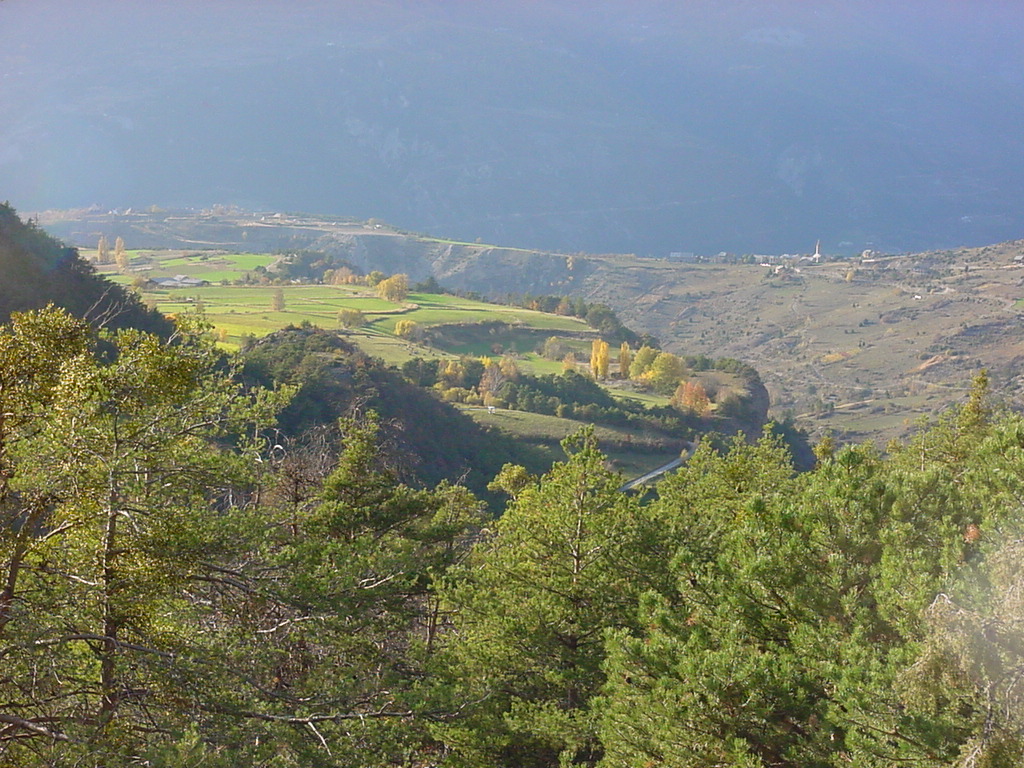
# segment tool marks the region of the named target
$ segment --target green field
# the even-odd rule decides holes
[[[261,336],[289,325],[296,325],[306,322],[328,329],[338,327],[337,313],[342,309],[356,309],[362,311],[370,323],[402,308],[367,293],[359,293],[347,287],[294,285],[284,286],[228,286],[212,285],[199,288],[143,291],[142,299],[166,314],[174,314],[195,310],[201,307],[207,319],[219,333],[222,328],[227,334],[220,339],[229,346],[237,346],[245,334]],[[280,292],[284,300],[284,309],[273,310],[275,296]]]
[[[219,251],[180,251],[126,250],[131,276],[120,276],[115,265],[98,265],[97,270],[111,278],[118,277],[129,282],[132,275],[142,274],[148,277],[169,277],[180,275],[199,278],[212,282],[231,281],[241,279],[246,273],[271,266],[277,257],[271,254],[259,253],[234,253]],[[80,253],[86,258],[94,261],[98,255],[95,249],[80,249]]]
[[[622,400],[630,400],[638,402],[646,406],[663,406],[668,405],[669,401],[668,397],[652,392],[639,391],[632,389],[627,389],[610,386],[609,390],[612,396]]]
[[[566,334],[566,345],[575,349],[582,358],[589,351],[591,329],[579,319],[441,294],[411,293],[399,304],[379,299],[373,289],[356,285],[258,284],[230,284],[262,273],[276,261],[274,255],[212,251],[136,251],[128,251],[129,269],[122,274],[114,264],[97,266],[99,273],[128,286],[149,279],[182,275],[208,281],[208,285],[192,288],[138,288],[145,303],[169,315],[201,310],[225,348],[237,348],[247,336],[263,336],[288,325],[308,323],[327,329],[339,328],[338,313],[344,309],[358,310],[364,314],[365,326],[345,332],[368,353],[396,366],[414,356],[438,357],[449,355],[495,355],[495,340],[478,325],[502,323],[501,348],[517,352],[525,370],[538,373],[560,372],[563,364],[542,359],[533,351],[549,335]],[[398,320],[413,320],[423,332],[444,326],[459,326],[469,340],[440,349],[397,338],[394,333]],[[274,309],[279,294],[283,299],[283,309]],[[83,250],[83,255],[95,259],[96,251]]]
[[[562,373],[564,362],[545,359],[536,351],[549,336],[557,336],[566,349],[572,349],[582,365],[588,359],[595,332],[580,319],[445,295],[413,292],[400,304],[379,299],[374,289],[358,285],[262,284],[230,284],[271,265],[274,257],[256,254],[140,251],[130,253],[130,270],[122,275],[114,265],[104,265],[98,270],[120,283],[137,286],[145,278],[184,275],[210,281],[208,285],[184,289],[137,288],[146,304],[171,315],[201,310],[221,345],[234,350],[249,336],[261,337],[289,325],[311,324],[327,329],[337,329],[365,352],[395,367],[414,357],[492,356],[508,351],[514,352],[520,370],[537,375]],[[553,461],[562,459],[559,441],[584,425],[574,420],[510,410],[489,411],[481,407],[459,406],[483,425],[504,432],[533,445]],[[597,435],[612,464],[627,480],[673,459],[673,449],[658,435],[640,435],[626,428],[597,427]],[[413,320],[426,334],[420,342],[395,336],[394,329],[399,320]],[[338,312],[344,308],[362,311],[366,324],[356,329],[339,329]],[[623,389],[611,389],[616,397],[629,398],[651,405],[665,405],[667,398]],[[284,308],[273,309],[281,297]]]

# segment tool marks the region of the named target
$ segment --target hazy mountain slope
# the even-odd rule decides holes
[[[559,254],[512,247],[457,242],[412,235],[385,226],[301,215],[269,216],[238,211],[198,211],[112,213],[89,211],[53,211],[42,214],[40,220],[47,230],[68,241],[93,248],[102,234],[110,240],[122,236],[129,248],[224,248],[249,251],[286,253],[290,250],[318,250],[341,258],[363,271],[380,270],[390,273],[403,272],[418,281],[433,275],[448,287],[496,295],[511,292],[566,293],[595,267],[583,254]]]
[[[1018,236],[1024,223],[1024,159],[1017,130],[1024,117],[1024,68],[1014,30],[1020,29],[1021,9],[1006,3],[681,3],[648,0],[457,3],[434,1],[210,3],[139,4],[9,0],[0,6],[0,98],[6,118],[0,129],[0,170],[6,193],[24,210],[99,204],[107,208],[235,203],[248,207],[382,218],[417,231],[566,251],[649,253],[806,250],[820,236],[827,248],[900,250],[1004,240]]]

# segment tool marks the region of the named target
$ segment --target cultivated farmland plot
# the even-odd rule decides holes
[[[374,289],[361,285],[283,284],[274,278],[274,255],[215,251],[128,251],[128,266],[98,265],[97,270],[118,282],[135,286],[146,303],[170,315],[202,311],[221,346],[236,350],[247,338],[264,336],[289,325],[308,323],[327,329],[337,329],[367,353],[395,367],[414,357],[449,358],[513,353],[521,370],[538,375],[563,372],[563,362],[543,358],[537,350],[549,336],[557,336],[565,349],[573,350],[584,369],[596,332],[579,319],[441,294],[412,292],[400,303],[379,298]],[[519,437],[556,460],[562,455],[557,442],[581,426],[581,422],[538,414],[463,406],[472,416],[486,426]],[[599,437],[615,466],[629,476],[639,475],[664,462],[666,454],[675,450],[664,435],[646,435],[624,428],[599,427]],[[611,386],[612,395],[642,400],[646,405],[665,405],[666,397]],[[193,287],[160,288],[152,279],[182,276],[204,282]],[[357,328],[340,328],[339,312],[358,309],[365,324]],[[401,320],[414,321],[420,331],[413,339],[400,338],[394,331]],[[96,252],[82,251],[95,260]]]
[[[237,348],[247,336],[259,337],[289,325],[308,323],[327,329],[339,328],[339,311],[358,310],[366,322],[361,328],[344,331],[369,353],[395,365],[415,356],[442,357],[450,354],[493,355],[497,347],[517,353],[526,369],[544,374],[561,370],[561,364],[541,359],[533,350],[546,336],[566,334],[569,346],[588,349],[594,333],[582,320],[440,294],[410,293],[403,302],[384,301],[370,287],[351,285],[274,284],[273,275],[274,256],[266,254],[171,250],[167,251],[127,251],[128,266],[98,265],[97,270],[116,281],[137,286],[145,302],[168,314],[202,310],[225,348]],[[432,349],[394,335],[399,320],[411,320],[424,331],[442,326],[463,326],[469,331],[463,343]],[[195,287],[166,289],[154,286],[148,279],[183,276],[208,282]],[[490,327],[497,322],[507,327],[498,344]],[[83,248],[82,254],[95,260],[98,253]]]

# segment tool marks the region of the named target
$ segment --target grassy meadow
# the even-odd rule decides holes
[[[584,422],[548,415],[501,409],[491,412],[485,407],[460,405],[456,406],[483,426],[508,434],[533,445],[554,461],[563,459],[559,442],[584,426]],[[640,434],[629,428],[598,425],[593,428],[600,444],[608,459],[610,468],[622,473],[624,477],[640,476],[666,463],[677,455],[664,437],[653,434]]]
[[[261,337],[289,325],[308,323],[327,329],[338,329],[368,353],[396,366],[413,357],[486,356],[512,351],[523,369],[536,374],[561,373],[564,364],[542,358],[536,351],[547,336],[559,336],[581,361],[587,360],[594,332],[579,318],[553,315],[522,308],[492,304],[449,295],[411,292],[403,302],[389,302],[378,297],[375,289],[359,285],[259,284],[233,284],[240,280],[270,275],[275,257],[267,254],[196,251],[165,251],[127,250],[128,269],[122,273],[115,265],[97,265],[98,271],[118,283],[135,285],[145,303],[169,315],[202,310],[221,345],[236,350],[247,336]],[[141,285],[145,279],[182,276],[205,280],[210,284],[191,288],[157,288]],[[338,315],[343,310],[359,310],[365,322],[360,328],[341,329]],[[458,327],[458,338],[431,344],[430,330]],[[400,338],[394,331],[401,320],[415,321],[419,332],[411,339]],[[82,255],[95,261],[98,252],[82,249]]]

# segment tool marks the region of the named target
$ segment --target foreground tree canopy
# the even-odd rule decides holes
[[[496,520],[461,486],[405,486],[378,444],[380,426],[373,414],[354,414],[339,421],[339,444],[319,433],[281,438],[274,421],[295,392],[252,385],[188,323],[167,339],[132,330],[98,334],[66,312],[53,307],[15,316],[0,331],[0,764],[23,766],[551,766],[930,766],[1017,766],[1024,761],[1022,502],[1024,495],[1024,419],[993,408],[980,375],[967,402],[884,455],[873,448],[818,446],[818,468],[798,475],[784,447],[772,434],[719,451],[702,444],[680,471],[646,496],[626,495],[588,432],[566,441],[567,459],[539,477],[510,464],[494,482],[510,499]]]

